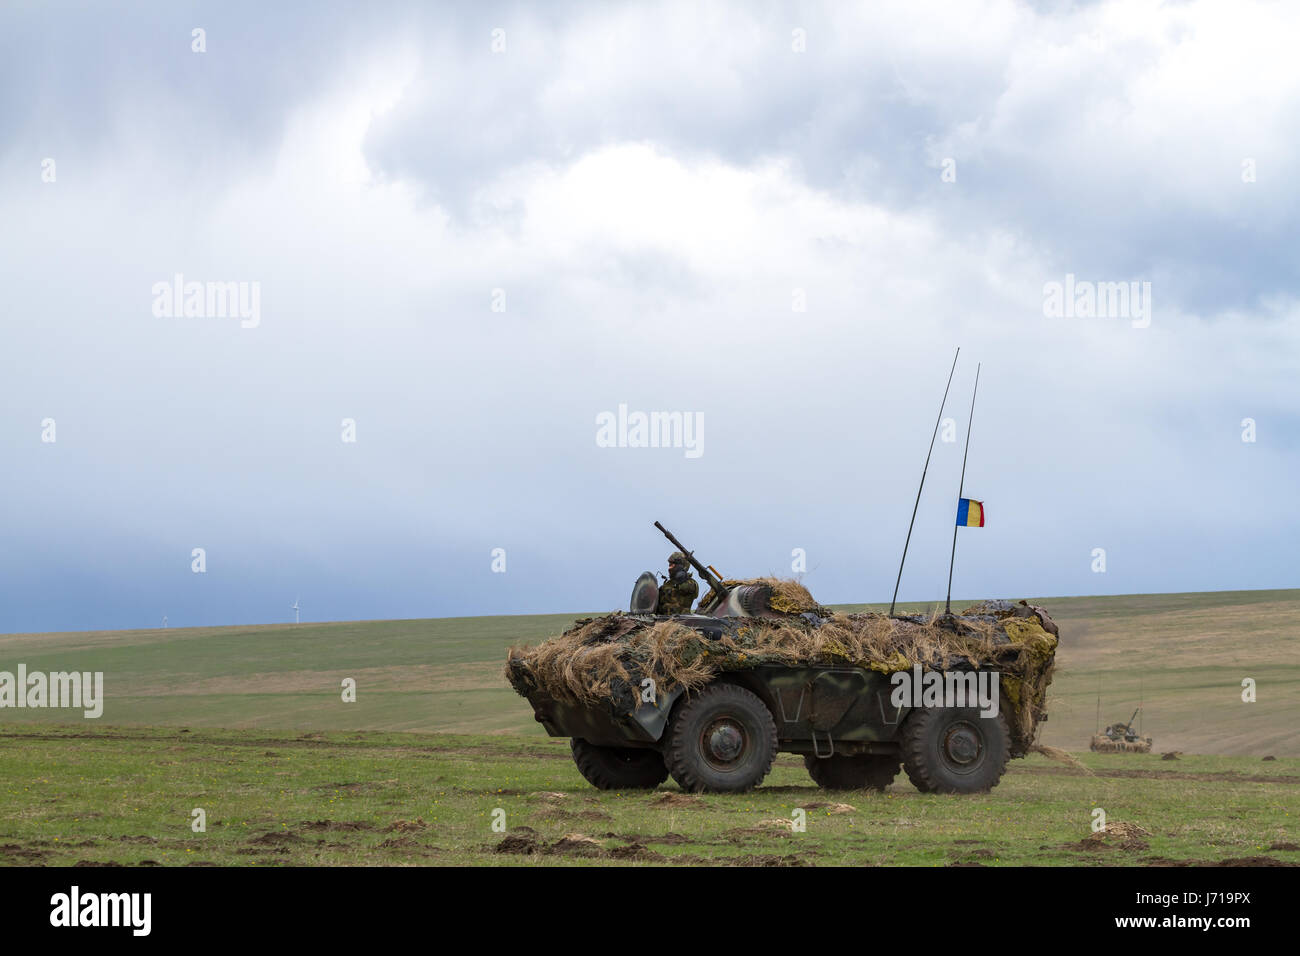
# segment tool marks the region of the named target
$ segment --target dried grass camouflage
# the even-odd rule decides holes
[[[1052,678],[1058,630],[1043,608],[1003,601],[981,602],[953,618],[890,617],[875,613],[839,614],[820,606],[798,582],[769,579],[723,582],[728,586],[760,583],[772,587],[772,616],[726,619],[726,632],[714,638],[690,625],[691,618],[659,618],[618,612],[577,622],[573,628],[539,645],[514,647],[509,650],[505,676],[523,697],[540,689],[555,699],[588,706],[606,706],[616,718],[643,705],[638,690],[644,678],[651,678],[660,692],[682,687],[689,693],[707,685],[720,673],[752,669],[762,665],[851,665],[886,674],[921,666],[924,670],[995,670],[1001,673],[1002,708],[1007,718],[1016,752],[1028,751],[1045,710],[1046,690]]]

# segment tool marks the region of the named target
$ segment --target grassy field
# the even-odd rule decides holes
[[[797,759],[783,754],[764,787],[745,795],[686,795],[670,784],[653,793],[600,793],[581,780],[562,741],[523,737],[354,733],[310,734],[172,729],[118,730],[27,726],[0,736],[0,854],[9,863],[64,865],[170,865],[399,864],[551,865],[582,864],[866,865],[870,864],[1207,865],[1229,861],[1300,863],[1300,761],[1214,756],[1162,761],[1157,755],[1083,755],[1084,770],[1035,756],[1017,762],[992,794],[960,797],[923,796],[902,778],[886,793],[818,791]],[[1147,830],[1090,839],[1093,807],[1104,808],[1109,822],[1135,825]],[[206,812],[206,833],[190,829],[195,808]],[[795,808],[805,809],[804,832],[791,830]]]
[[[103,671],[106,703],[98,721],[67,710],[0,709],[0,861],[11,863],[352,863],[546,864],[639,862],[846,863],[1117,864],[1237,860],[1298,862],[1295,807],[1300,805],[1300,660],[1294,636],[1300,590],[1042,599],[1061,626],[1062,641],[1042,741],[1080,756],[1082,768],[1035,756],[1016,762],[992,795],[938,798],[919,794],[902,776],[886,794],[833,794],[815,789],[798,759],[783,755],[760,791],[744,796],[688,796],[670,782],[654,794],[600,794],[580,779],[564,741],[549,740],[500,674],[509,644],[544,639],[570,624],[574,615],[502,617],[0,636],[0,669]],[[1156,739],[1154,755],[1088,754],[1100,687],[1103,724],[1125,718],[1143,700],[1143,731]],[[1127,838],[1088,839],[1094,806],[1116,821],[1142,826]],[[189,814],[198,806],[207,812],[207,833],[192,833]],[[1258,702],[1241,702],[1241,680],[1257,681]],[[790,830],[791,813],[802,806],[808,814],[804,833]],[[343,679],[356,680],[356,702],[342,701]],[[495,810],[504,811],[505,832],[491,829]],[[1178,761],[1160,759],[1164,751],[1183,751]]]
[[[575,615],[550,615],[0,636],[0,670],[8,669],[104,671],[107,702],[99,724],[280,729],[306,731],[366,730],[543,735],[526,703],[516,696],[501,676],[506,649],[511,643],[540,641],[568,626]],[[1095,727],[1098,689],[1102,698],[1101,724],[1127,719],[1141,699],[1143,732],[1154,737],[1157,749],[1194,753],[1300,757],[1300,649],[1296,636],[1300,613],[1300,590],[1041,599],[1060,624],[1062,639],[1042,742],[1071,751],[1084,750]],[[0,710],[0,726],[21,722],[68,722],[68,710]],[[1247,676],[1257,681],[1258,702],[1241,702],[1241,680]],[[349,677],[357,681],[357,702],[343,703],[340,682]]]

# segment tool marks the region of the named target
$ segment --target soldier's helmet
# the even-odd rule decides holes
[[[685,554],[680,551],[675,551],[669,556],[667,564],[671,567],[684,567],[688,564]]]

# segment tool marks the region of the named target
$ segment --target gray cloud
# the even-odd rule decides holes
[[[984,363],[966,491],[987,501],[990,526],[962,534],[956,591],[973,596],[1284,586],[1299,518],[1293,503],[1297,313],[1287,245],[1295,188],[1278,173],[1294,151],[1292,85],[1227,76],[1211,102],[1185,71],[1242,56],[1239,35],[1213,36],[1219,8],[1193,4],[1141,18],[1112,3],[1078,9],[995,4],[945,20],[914,6],[850,16],[841,8],[717,7],[701,20],[689,5],[548,10],[503,5],[447,17],[397,3],[359,12],[200,8],[194,13],[68,11],[72,25],[35,10],[5,13],[0,178],[4,404],[0,408],[9,550],[0,560],[0,630],[275,620],[297,593],[310,619],[601,609],[622,603],[637,571],[663,563],[658,518],[729,573],[788,573],[791,548],[807,549],[810,587],[825,601],[887,599],[951,348],[965,346],[949,412],[962,429],[975,360]],[[961,445],[938,446],[902,591],[906,599],[942,596]],[[1095,280],[1152,279],[1157,312],[1149,330],[1120,319],[1046,319],[1041,286],[1069,271]],[[153,316],[150,287],[179,272],[192,279],[260,282],[262,322]],[[618,407],[703,413],[705,454],[596,446],[596,415]],[[207,23],[209,53],[189,53],[189,27]],[[1260,181],[1241,183],[1238,153],[1259,158]],[[208,574],[190,574],[190,550],[208,548]],[[1088,570],[1093,547],[1108,549],[1108,574]],[[493,547],[507,548],[508,573],[490,573]],[[940,161],[957,157],[958,182],[940,182]],[[808,53],[789,51],[793,27],[807,29]],[[58,182],[39,181],[44,156],[58,160]],[[58,420],[58,443],[39,441],[44,417]],[[1258,443],[1239,441],[1244,417],[1258,420]],[[507,52],[491,54],[490,30],[505,28]],[[341,419],[357,420],[357,443],[340,441]]]

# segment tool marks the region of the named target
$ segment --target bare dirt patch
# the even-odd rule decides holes
[[[513,827],[504,838],[491,848],[495,853],[520,854],[524,855],[540,853],[543,847],[535,830],[526,826]]]
[[[307,788],[297,792],[306,793],[315,793],[339,791],[350,793],[369,793],[383,790],[387,785],[401,783],[397,777],[378,781],[361,781],[330,783]]]
[[[366,821],[342,821],[318,820],[303,823],[298,826],[299,829],[311,832],[330,831],[351,831],[372,830],[376,828]]]
[[[705,805],[703,800],[697,795],[667,791],[660,794],[650,801],[652,807],[664,809],[703,809]]]
[[[810,862],[797,854],[787,855],[748,855],[716,860],[707,862],[720,863],[730,866],[761,867],[797,867],[812,866]]]
[[[37,848],[24,846],[17,844],[0,845],[0,858],[9,857],[34,862],[42,860],[50,856],[50,851]]]
[[[619,839],[629,842],[638,842],[648,844],[658,844],[671,846],[688,844],[694,842],[680,833],[671,832],[659,835],[633,834],[620,835],[611,832],[605,834],[606,838]]]
[[[574,832],[566,834],[554,843],[547,844],[539,836],[537,832],[528,827],[516,827],[494,846],[488,848],[497,853],[528,855],[538,854],[551,855],[566,855],[592,858],[609,856],[610,852],[603,847],[600,842],[585,834]]]
[[[597,810],[571,811],[552,807],[544,811],[550,816],[562,820],[609,821],[613,819],[611,815]]]
[[[780,818],[763,819],[749,826],[728,829],[722,833],[723,837],[732,842],[739,842],[743,837],[757,835],[788,837],[793,829],[794,821]]]
[[[1142,838],[1151,836],[1150,831],[1134,823],[1124,821],[1108,822],[1103,830],[1097,831],[1075,844],[1065,844],[1064,848],[1072,850],[1087,851],[1117,850],[1128,851],[1136,851],[1148,849],[1150,845]]]
[[[647,848],[644,844],[634,842],[623,846],[614,848],[608,852],[612,858],[622,860],[640,862],[661,862],[667,860],[664,856]]]
[[[604,849],[598,841],[581,833],[569,833],[543,851],[548,854],[581,856],[579,857],[600,857],[608,855],[608,851]]]
[[[801,805],[803,809],[808,811],[821,810],[829,814],[835,815],[856,812],[857,808],[849,804],[833,802],[814,802]]]
[[[259,846],[275,846],[279,847],[298,844],[306,842],[302,837],[295,833],[287,831],[270,831],[246,840],[248,844]]]

